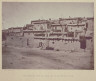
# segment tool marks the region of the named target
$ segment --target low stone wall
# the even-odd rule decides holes
[[[26,39],[22,37],[12,36],[8,36],[6,42],[7,45],[16,46],[22,47],[25,46],[25,42],[23,42],[27,40]]]
[[[59,49],[57,50],[80,50],[81,49],[80,46],[80,42],[78,41],[72,41],[58,40],[53,40],[39,39],[35,39],[32,37],[20,37],[12,36],[8,36],[6,42],[7,45],[15,46],[22,47],[39,48],[46,49],[47,46],[54,48],[55,50]],[[93,45],[91,44],[93,44],[91,40],[86,40],[86,49],[90,49],[88,50],[92,49]],[[42,46],[40,46],[40,43],[42,43]]]
[[[59,41],[57,40],[53,41],[51,40],[49,44],[49,46],[55,48],[53,49],[66,50],[74,50],[74,49],[76,50],[80,49],[80,45],[79,41],[73,41],[75,42],[68,41],[62,40],[64,41],[60,40]]]

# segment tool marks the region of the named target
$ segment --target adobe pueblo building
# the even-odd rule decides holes
[[[6,32],[7,36],[6,37],[6,45],[16,46],[20,47],[24,47],[37,48],[51,50],[72,50],[89,49],[93,49],[93,44],[94,40],[93,42],[94,26],[94,18],[83,18],[80,17],[76,18],[60,18],[56,20],[50,20],[52,19],[46,20],[37,20],[31,21],[31,23],[30,24],[26,24],[26,26],[22,27],[12,27],[8,29],[5,31],[3,29],[3,33]],[[85,39],[85,44],[84,42]]]

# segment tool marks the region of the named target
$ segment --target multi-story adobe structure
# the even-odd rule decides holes
[[[76,44],[77,42],[77,47],[75,47],[75,48],[79,47],[77,48],[80,48],[79,38],[82,33],[87,34],[86,31],[87,33],[88,29],[92,27],[93,29],[93,23],[94,23],[93,19],[95,18],[66,18],[64,19],[60,19],[55,21],[53,20],[39,20],[31,21],[31,23],[26,25],[25,27],[10,28],[8,29],[9,33],[9,37],[10,35],[14,35],[15,38],[15,36],[19,36],[17,39],[16,37],[17,42],[21,42],[19,43],[23,45],[20,46],[36,47],[41,47],[43,48],[50,47],[57,48],[55,47],[62,48],[67,48],[65,47],[69,46],[68,49],[71,46],[68,44],[73,44],[72,42],[74,38],[74,41],[78,41],[74,43]],[[20,37],[21,35],[23,37]],[[15,39],[14,40],[15,42]]]
[[[9,36],[22,36],[23,32],[23,27],[12,27],[8,29]]]

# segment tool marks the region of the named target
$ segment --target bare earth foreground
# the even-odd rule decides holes
[[[76,51],[62,51],[46,50],[42,50],[38,48],[26,48],[22,47],[24,48],[14,47],[9,46],[7,47],[2,47],[2,68],[5,69],[83,69],[85,70],[92,69],[90,70],[94,69],[94,62],[93,55],[89,53],[91,52],[87,50],[88,51],[84,52],[81,50],[78,51],[80,52]]]

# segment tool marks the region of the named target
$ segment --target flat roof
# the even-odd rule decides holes
[[[85,26],[85,24],[67,24],[67,26]]]

